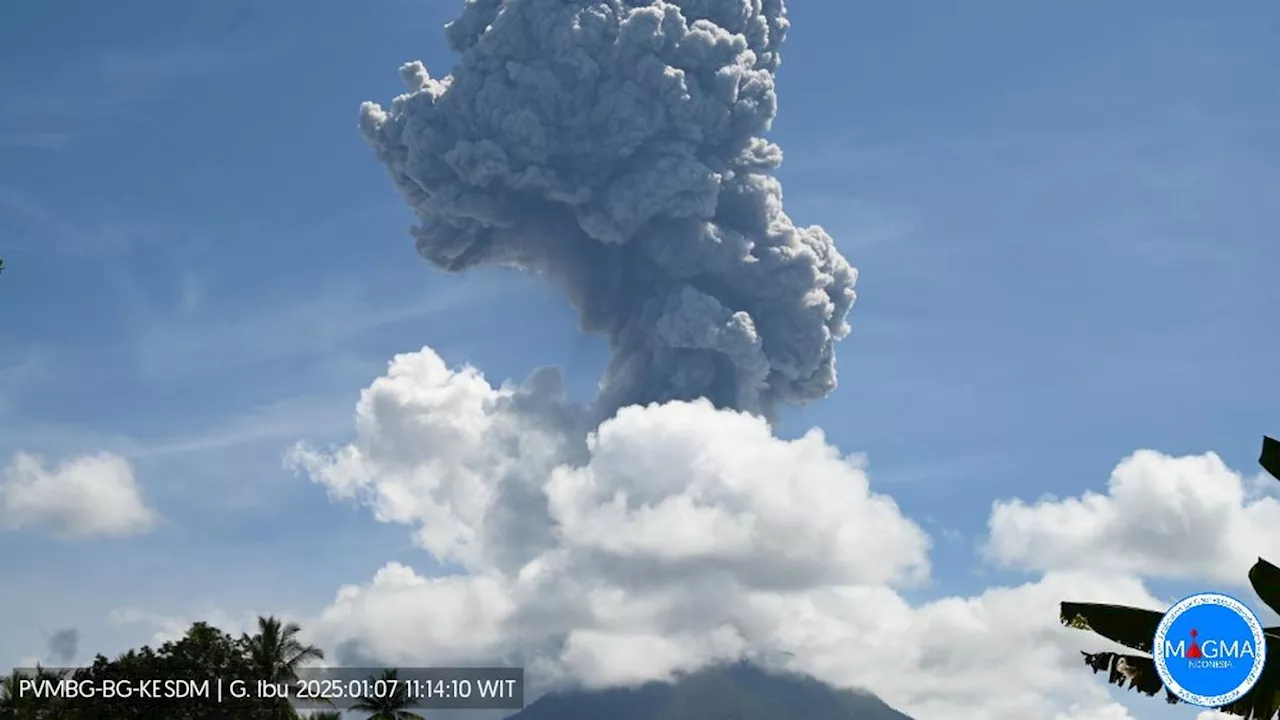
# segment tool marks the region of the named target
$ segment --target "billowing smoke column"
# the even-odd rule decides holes
[[[799,403],[821,398],[836,386],[833,343],[846,334],[856,274],[821,227],[797,228],[783,211],[780,183],[770,174],[781,163],[781,149],[761,138],[776,114],[775,74],[788,25],[783,0],[468,0],[460,17],[446,27],[448,43],[462,58],[448,77],[433,80],[420,62],[400,69],[410,91],[386,110],[370,102],[362,107],[361,127],[421,223],[414,231],[420,255],[449,272],[481,266],[513,266],[545,276],[563,287],[582,317],[583,330],[605,334],[614,352],[601,386],[598,408],[607,415],[620,406],[705,396],[717,405],[766,414],[779,402]]]

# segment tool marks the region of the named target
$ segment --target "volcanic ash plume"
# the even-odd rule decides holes
[[[448,43],[462,57],[450,76],[434,80],[420,62],[400,69],[410,91],[386,109],[369,102],[362,107],[361,128],[419,219],[416,248],[430,263],[453,272],[484,265],[516,267],[548,277],[565,289],[587,331],[605,334],[613,351],[597,403],[605,416],[625,405],[707,397],[717,405],[766,414],[779,402],[801,403],[823,397],[836,386],[833,343],[845,335],[857,275],[821,227],[797,228],[783,211],[780,183],[771,175],[782,159],[780,148],[761,138],[776,114],[775,74],[788,25],[783,0],[468,0],[460,17],[446,27]]]

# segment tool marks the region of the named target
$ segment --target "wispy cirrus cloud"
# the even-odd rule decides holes
[[[173,244],[196,235],[188,228],[178,228],[155,222],[117,216],[108,209],[101,212],[57,210],[52,203],[12,186],[0,185],[0,237],[6,245],[26,250],[52,253],[73,258],[99,258],[126,254],[141,247],[159,244]]]
[[[0,353],[0,415],[11,409],[21,395],[52,377],[52,365],[56,357],[55,351],[51,348],[41,345],[29,345],[20,351],[12,354]]]
[[[14,122],[61,117],[108,113],[122,109],[130,103],[175,83],[246,71],[271,61],[288,51],[288,42],[261,47],[203,40],[165,46],[105,48],[90,57],[45,73],[44,82],[34,83],[0,100],[0,110]]]
[[[225,313],[202,316],[164,310],[139,298],[136,317],[138,324],[131,344],[143,373],[158,376],[197,372],[206,367],[221,371],[258,366],[276,361],[313,358],[341,351],[356,337],[398,324],[450,316],[463,307],[497,297],[511,287],[496,276],[484,280],[464,284],[440,283],[439,288],[422,293],[400,293],[395,297],[377,297],[370,287],[335,287],[296,301],[274,302],[267,297],[248,314]],[[190,285],[184,285],[183,301],[190,301]]]
[[[0,132],[0,150],[32,150],[57,152],[65,149],[74,141],[74,135],[69,133],[53,132]]]

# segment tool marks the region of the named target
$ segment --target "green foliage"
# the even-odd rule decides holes
[[[100,688],[105,680],[130,681],[136,688],[142,681],[167,680],[209,681],[212,688],[220,678],[225,684],[238,679],[251,685],[259,679],[277,680],[289,677],[303,662],[324,657],[317,648],[302,645],[296,640],[297,626],[271,618],[259,618],[259,633],[236,638],[206,623],[195,623],[183,638],[154,649],[148,646],[129,651],[112,660],[99,655],[90,666],[76,670],[68,679],[75,681],[90,681]],[[17,696],[19,678],[15,673],[0,683],[0,720],[228,720],[296,720],[299,716],[285,699],[232,698],[225,692],[220,703],[217,697],[182,698],[120,698],[40,699]]]
[[[1070,602],[1062,602],[1059,619],[1066,626],[1090,631],[1143,653],[1151,653],[1156,629],[1164,613],[1125,606]],[[1266,640],[1266,659],[1262,676],[1252,690],[1238,701],[1217,710],[1249,720],[1270,720],[1280,709],[1280,628],[1264,628]],[[1150,654],[1082,653],[1085,663],[1096,672],[1106,671],[1111,684],[1153,696],[1164,688]],[[1248,573],[1251,584],[1260,599],[1275,611],[1280,612],[1280,568],[1260,557]],[[1280,442],[1265,436],[1259,463],[1273,477],[1280,481]],[[1179,703],[1178,699],[1166,690],[1165,698],[1168,703]]]
[[[406,709],[412,706],[413,702],[405,688],[397,686],[398,672],[392,668],[383,671],[380,677],[371,679],[375,684],[370,687],[375,687],[378,680],[389,681],[389,686],[399,687],[396,692],[377,697],[365,697],[353,704],[352,709],[370,714],[368,720],[424,720],[421,716]]]
[[[57,709],[54,703],[48,700],[22,695],[19,690],[19,683],[24,677],[14,673],[0,680],[0,720],[43,720],[56,717],[55,713]],[[38,681],[48,680],[55,681],[62,679],[65,674],[37,666],[31,679]]]
[[[295,623],[283,624],[278,618],[261,616],[258,620],[258,633],[252,636],[244,634],[240,641],[248,656],[248,660],[255,675],[276,682],[285,682],[297,679],[297,669],[311,660],[324,660],[324,654],[318,647],[302,645],[296,638],[301,628]]]

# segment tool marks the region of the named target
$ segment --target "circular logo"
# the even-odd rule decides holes
[[[1183,599],[1170,608],[1158,625],[1153,644],[1153,655],[1156,669],[1167,690],[1185,703],[1205,707],[1219,707],[1238,700],[1252,689],[1261,676],[1266,658],[1266,641],[1262,626],[1253,612],[1237,599],[1217,593],[1200,593]]]

